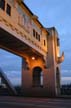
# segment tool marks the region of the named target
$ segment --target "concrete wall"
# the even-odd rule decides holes
[[[60,55],[59,48],[61,46],[57,46],[57,40],[58,36],[56,31],[57,30],[53,28],[49,30],[50,35],[48,37],[48,54],[47,59],[48,63],[47,61],[47,66],[49,71],[48,76],[48,80],[49,84],[48,82],[49,90],[50,92],[51,90],[52,95],[54,92],[55,95],[59,95],[60,93],[60,64],[58,64],[57,59],[58,59],[58,55]],[[59,74],[58,78],[59,80],[59,84],[57,83],[57,79],[56,75],[57,71],[57,67],[59,70]],[[58,47],[58,51],[57,49]]]

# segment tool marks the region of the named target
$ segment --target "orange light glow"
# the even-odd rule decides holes
[[[35,57],[32,57],[32,60],[35,60]]]

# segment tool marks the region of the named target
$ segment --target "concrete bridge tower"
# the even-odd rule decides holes
[[[47,29],[49,33],[48,38],[48,42],[47,49],[48,47],[47,61],[47,67],[49,71],[48,72],[48,89],[50,93],[51,94],[55,94],[56,96],[60,94],[60,81],[61,83],[60,78],[61,80],[60,71],[60,64],[64,59],[64,54],[63,52],[61,58],[60,55],[60,44],[58,35],[57,31],[55,27],[54,27]]]
[[[64,53],[60,58],[60,52],[59,50],[60,48],[58,34],[55,28],[54,27],[47,29],[44,27],[38,19],[38,17],[31,12],[31,11],[22,0],[0,0],[0,48],[4,49],[17,55],[21,57],[22,57],[22,78],[22,93],[23,91],[24,95],[35,96],[49,96],[47,95],[53,96],[58,95],[60,92],[60,64],[64,59]]]
[[[43,57],[37,55],[34,59],[34,57],[32,58],[23,59],[22,66],[22,80],[23,90],[25,94],[28,94],[34,96],[56,96],[60,95],[60,76],[61,78],[60,73],[60,64],[64,59],[64,54],[62,54],[61,58],[60,55],[60,46],[58,34],[55,28],[53,27],[48,29],[47,30],[49,34],[47,36],[47,49],[46,58],[43,59]]]

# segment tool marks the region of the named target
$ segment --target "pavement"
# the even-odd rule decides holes
[[[34,98],[28,97],[30,98],[26,97],[28,98],[22,97],[12,97],[4,96],[0,96],[0,108],[71,108],[71,99],[56,98]]]

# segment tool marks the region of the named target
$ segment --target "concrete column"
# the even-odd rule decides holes
[[[59,64],[57,64],[57,56],[56,49],[57,51],[56,46],[57,48],[56,44],[57,45],[56,43],[57,39],[57,35],[54,28],[50,29],[49,30],[50,35],[48,37],[48,49],[47,60],[48,74],[48,79],[47,77],[48,83],[48,91],[51,96],[53,95],[53,96],[57,95],[59,90],[58,91],[57,86],[56,83],[57,85],[56,74],[56,69],[58,65],[59,67]],[[60,76],[59,75],[59,77],[60,77]]]
[[[31,72],[28,66],[27,60],[24,58],[22,58],[22,88],[24,93],[30,92],[29,91],[29,90],[32,86],[32,77]]]

